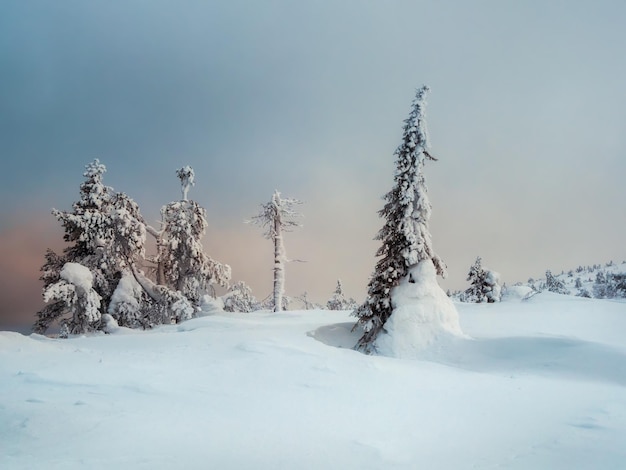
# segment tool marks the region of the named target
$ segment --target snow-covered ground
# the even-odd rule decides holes
[[[626,469],[626,303],[570,297],[544,292],[524,302],[512,295],[500,304],[458,304],[461,326],[468,338],[451,337],[430,347],[418,361],[366,355],[351,350],[359,334],[350,331],[354,321],[347,312],[317,311],[213,315],[145,332],[120,329],[115,334],[59,340],[0,331],[0,469],[209,469],[495,469]]]

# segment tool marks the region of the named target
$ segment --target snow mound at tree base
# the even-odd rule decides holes
[[[453,303],[437,283],[435,267],[430,260],[424,260],[409,270],[408,274],[391,292],[392,304],[394,308],[393,313],[384,325],[384,330],[378,337],[375,344],[376,349],[379,354],[392,357],[413,359],[426,357],[436,350],[445,348],[445,344],[458,337],[466,337],[461,329],[457,310]]]

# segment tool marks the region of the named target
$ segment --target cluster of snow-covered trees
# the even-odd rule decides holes
[[[580,266],[574,270],[555,274],[550,270],[546,270],[544,279],[537,279],[529,278],[526,284],[536,293],[544,291],[565,295],[575,295],[581,297],[603,299],[626,298],[626,272],[616,264],[611,261],[604,265],[596,264],[584,267]],[[481,258],[479,256],[470,269],[467,280],[470,281],[470,287],[462,292],[449,293],[450,296],[464,302],[495,302],[500,300],[507,287],[500,284],[500,278],[499,274],[483,267]],[[522,285],[521,282],[514,285]]]
[[[615,273],[598,271],[593,286],[593,296],[596,298],[626,298],[626,273]]]
[[[145,222],[136,203],[125,194],[105,185],[102,180],[107,168],[96,159],[86,166],[85,180],[80,186],[80,197],[70,211],[51,211],[64,228],[64,239],[68,244],[60,255],[48,249],[42,269],[43,297],[46,304],[38,313],[33,330],[44,334],[53,323],[58,323],[62,336],[105,329],[112,324],[133,328],[149,328],[156,325],[183,321],[196,315],[215,284],[229,290],[221,299],[225,311],[249,312],[261,309],[285,309],[290,299],[285,296],[285,264],[287,260],[282,233],[300,225],[294,220],[299,216],[292,207],[300,201],[282,197],[277,190],[269,203],[262,205],[261,213],[251,220],[266,229],[265,236],[273,241],[275,257],[273,294],[264,301],[257,301],[249,287],[242,281],[230,285],[231,267],[213,259],[205,253],[202,242],[207,226],[206,211],[199,203],[188,198],[189,190],[194,184],[195,175],[192,167],[186,166],[176,171],[181,184],[182,198],[162,206],[160,225],[155,228]],[[352,308],[352,304],[344,299],[342,292],[334,292],[332,307]],[[146,255],[146,236],[154,237],[156,253]]]
[[[96,159],[86,166],[85,180],[80,187],[80,199],[74,203],[72,211],[52,210],[65,231],[64,238],[68,245],[61,255],[48,250],[41,278],[44,283],[44,299],[47,305],[38,312],[34,330],[43,334],[54,322],[59,322],[62,333],[80,333],[103,329],[103,315],[109,314],[121,325],[131,327],[147,327],[191,318],[198,309],[202,296],[211,284],[227,285],[230,278],[230,267],[214,260],[205,254],[201,242],[207,226],[206,212],[197,202],[186,199],[188,191],[193,182],[193,170],[188,166],[177,172],[183,187],[183,199],[169,203],[161,209],[161,226],[157,229],[146,224],[136,203],[126,195],[104,184],[103,176],[107,168]],[[147,233],[156,238],[157,254],[146,258],[145,249]],[[154,264],[155,280],[145,273],[145,265]]]
[[[581,297],[602,299],[621,298],[626,298],[626,272],[612,261],[607,263],[603,266],[599,264],[585,267],[580,266],[574,271],[563,272],[559,275],[553,275],[548,269],[545,281],[531,284],[538,290],[546,290],[556,293],[574,295]]]

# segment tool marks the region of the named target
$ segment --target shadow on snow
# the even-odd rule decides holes
[[[529,374],[578,380],[609,383],[626,386],[626,352],[601,344],[568,337],[537,336],[521,337],[479,338],[449,338],[425,348],[421,359],[475,372],[515,374]],[[352,332],[354,321],[323,326],[309,333],[311,337],[327,345],[340,348],[353,348],[362,332],[358,331]]]

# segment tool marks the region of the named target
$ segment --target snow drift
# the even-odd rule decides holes
[[[424,260],[411,269],[408,274],[391,292],[393,312],[376,341],[376,349],[379,354],[389,356],[401,358],[418,358],[424,352],[452,338],[464,336],[460,325],[457,311],[453,303],[437,282],[435,268],[431,260]]]

